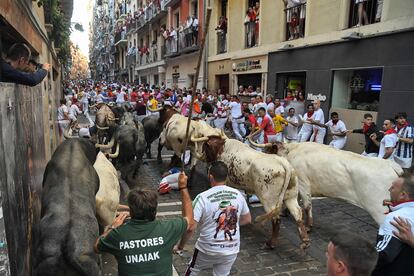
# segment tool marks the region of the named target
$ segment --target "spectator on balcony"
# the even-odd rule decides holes
[[[35,86],[41,82],[46,76],[50,66],[49,64],[37,65],[38,69],[33,73],[28,73],[22,72],[29,68],[28,63],[30,59],[31,54],[30,50],[26,44],[14,44],[9,50],[6,58],[4,61],[0,56],[0,82],[9,82],[31,86]]]
[[[217,31],[219,47],[219,53],[224,53],[226,50],[226,44],[227,26],[227,20],[225,16],[221,16],[219,20],[218,26],[217,26],[215,30]]]
[[[298,29],[299,27],[298,34],[299,32],[299,37],[303,38],[304,36],[305,23],[306,15],[306,6],[307,0],[300,0],[301,5],[300,8],[299,24]]]
[[[253,9],[255,14],[255,46],[257,46],[258,45],[259,33],[260,14],[260,2],[258,1],[256,1]]]
[[[192,40],[193,46],[197,45],[198,41],[199,23],[198,18],[193,16],[192,19],[193,23],[192,24]]]
[[[375,22],[380,22],[381,20],[382,14],[383,4],[383,0],[377,0],[377,4],[376,13]]]
[[[193,31],[192,24],[193,26],[193,18],[190,16],[188,16],[185,25],[185,30],[184,28],[185,38],[185,47],[188,47],[192,45]]]
[[[292,40],[295,39],[295,35],[297,34],[296,28],[298,17],[298,15],[294,7],[300,5],[300,0],[281,0],[284,2],[285,6],[286,16],[286,20],[288,27],[289,32],[289,36],[288,40]]]
[[[171,44],[170,46],[171,46],[170,48],[172,53],[176,53],[177,51],[177,43],[178,39],[177,38],[177,32],[174,27],[171,27],[169,35],[169,39]]]
[[[246,27],[246,45],[248,48],[252,47],[256,44],[255,41],[255,35],[254,37],[255,32],[255,28],[256,16],[254,12],[252,7],[249,7],[246,13],[246,17],[245,18],[244,23]]]
[[[358,11],[358,22],[356,26],[354,27],[359,27],[363,25],[368,25],[369,23],[367,14],[366,10],[366,6],[369,0],[355,0],[355,4],[357,5]]]

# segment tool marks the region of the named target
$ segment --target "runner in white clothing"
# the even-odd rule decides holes
[[[198,275],[203,270],[213,268],[213,276],[228,276],[239,251],[241,239],[240,238],[240,225],[251,224],[251,216],[246,201],[241,193],[236,189],[226,186],[225,182],[228,174],[228,168],[222,161],[216,161],[210,166],[208,174],[212,188],[198,195],[193,201],[194,219],[196,223],[195,227],[192,227],[185,233],[176,250],[183,250],[185,244],[195,231],[197,226],[200,225],[200,234],[195,246],[194,253],[187,269],[186,275]]]
[[[229,104],[229,106],[225,108],[230,110],[231,114],[232,128],[236,139],[240,141],[242,141],[244,136],[246,135],[246,131],[244,123],[245,121],[241,108],[241,105],[237,96],[233,95],[235,96],[232,96],[232,100]]]
[[[314,109],[314,113],[313,117],[309,121],[313,126],[313,133],[311,137],[310,141],[322,144],[324,143],[324,139],[326,132],[326,131],[325,127],[321,127],[320,125],[324,125],[325,123],[324,114],[321,108],[320,109],[321,103],[319,100],[315,100],[314,102],[313,100]]]
[[[398,141],[398,137],[395,129],[395,123],[394,119],[387,119],[384,121],[383,128],[385,132],[384,131],[384,136],[379,143],[376,139],[377,137],[375,133],[370,136],[371,140],[377,145],[379,146],[379,149],[378,158],[388,159],[389,160],[393,160],[394,152]]]
[[[308,141],[309,137],[312,135],[313,127],[310,123],[310,120],[313,119],[314,113],[314,109],[313,104],[309,104],[307,107],[307,111],[301,119],[303,123],[298,135],[298,142],[304,142]]]
[[[288,115],[286,118],[286,119],[289,123],[285,128],[285,130],[284,141],[288,143],[297,142],[298,134],[298,130],[299,122],[298,118],[295,114],[295,109],[293,108],[289,108]]]
[[[339,116],[337,112],[332,112],[331,115],[331,120],[330,120],[325,124],[328,128],[329,126],[330,134],[331,136],[332,134],[332,141],[328,144],[331,146],[337,149],[343,149],[346,143],[347,137],[346,138],[347,131],[346,127],[343,121],[339,120]]]

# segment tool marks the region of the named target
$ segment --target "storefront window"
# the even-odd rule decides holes
[[[373,69],[353,70],[339,70],[334,72],[332,102],[332,107],[368,111],[378,111],[379,101],[382,82],[382,69],[378,68],[371,68]]]
[[[293,72],[289,73],[280,73],[276,75],[276,86],[275,97],[284,99],[290,97],[298,98],[300,95],[303,96],[303,100],[305,98],[306,78],[306,72]]]

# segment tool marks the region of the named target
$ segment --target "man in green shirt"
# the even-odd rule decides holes
[[[109,228],[97,240],[95,246],[95,252],[107,252],[115,256],[118,262],[118,270],[119,276],[152,275],[161,275],[159,276],[172,275],[172,255],[174,246],[185,232],[194,224],[193,217],[193,212],[191,204],[191,199],[187,189],[187,176],[182,172],[179,177],[179,188],[182,200],[182,218],[178,218],[169,220],[156,220],[156,216],[158,193],[154,190],[146,188],[132,190],[128,196],[128,205],[130,209],[131,220],[126,220],[128,213],[123,213],[118,216]]]

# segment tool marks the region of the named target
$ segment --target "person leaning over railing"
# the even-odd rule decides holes
[[[34,73],[29,73],[23,72],[29,70],[29,63],[31,52],[27,45],[22,43],[18,43],[11,46],[8,52],[5,60],[0,57],[0,78],[1,82],[8,82],[30,86],[35,86],[41,82],[45,78],[50,67],[50,64],[37,64],[37,69]]]

